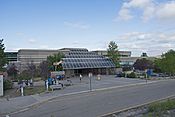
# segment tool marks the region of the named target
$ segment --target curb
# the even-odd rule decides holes
[[[156,99],[152,101],[148,102],[138,105],[126,108],[120,110],[107,113],[100,116],[97,117],[110,117],[114,114],[121,113],[121,112],[125,112],[125,111],[137,108],[147,105],[151,104],[152,103],[161,101],[173,98],[175,97],[175,95],[171,95],[164,98],[158,99]],[[116,116],[117,116],[117,115],[116,114]]]

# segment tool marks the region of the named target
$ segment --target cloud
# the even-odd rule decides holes
[[[89,29],[91,27],[89,25],[82,23],[77,22],[75,23],[65,21],[64,24],[64,25],[75,28],[80,29]]]
[[[172,2],[168,2],[164,4],[160,4],[157,8],[156,15],[158,19],[163,20],[175,20],[175,1],[170,1]]]
[[[15,48],[6,48],[5,51],[10,52],[16,52],[21,48],[17,48],[13,47]]]
[[[116,38],[116,43],[117,41],[120,48],[120,49],[125,50],[129,50],[133,52],[140,52],[141,55],[141,52],[148,52],[149,55],[158,55],[162,54],[162,53],[167,51],[167,50],[175,48],[175,32],[173,33],[169,33],[157,32],[153,33],[135,32],[129,32],[131,33],[127,33],[120,35]]]
[[[141,14],[140,18],[145,22],[146,22],[152,19],[156,19],[162,21],[174,21],[175,19],[175,1],[170,1],[159,3],[155,1],[157,0],[127,0],[129,1],[125,1],[122,6],[118,13],[117,19],[124,20],[129,20],[133,18],[134,18],[135,13],[141,12]]]
[[[80,44],[79,41],[75,41],[71,43],[74,45],[76,45]]]
[[[131,16],[130,10],[126,9],[127,8],[123,8],[119,11],[118,15],[119,15],[117,19],[114,20],[129,20],[133,18],[132,14]]]
[[[153,6],[153,5],[146,7],[143,12],[143,15],[141,17],[144,22],[145,22],[153,18],[155,16],[153,16],[155,9]]]
[[[16,32],[16,35],[19,36],[24,36],[24,33],[20,32]]]
[[[117,19],[121,19],[126,20],[132,19],[134,16],[130,13],[132,13],[132,9],[138,9],[143,11],[143,13],[141,17],[142,19],[146,21],[147,20],[153,17],[152,16],[152,15],[154,11],[155,10],[153,1],[151,0],[130,0],[128,1],[123,3],[123,4],[119,12],[118,11],[118,15]],[[121,15],[121,13],[124,13],[124,15]]]
[[[36,40],[32,38],[27,41],[32,44],[36,43]]]
[[[47,45],[41,45],[40,44],[39,49],[49,49],[49,46]]]
[[[150,33],[136,32],[128,32],[130,33],[126,33],[119,36],[120,39],[125,40],[130,40],[128,39],[137,40],[143,40],[150,37],[152,35]]]
[[[145,8],[152,4],[153,1],[151,0],[129,0],[129,2],[126,2],[122,5],[126,8],[132,8],[130,7],[137,8]]]

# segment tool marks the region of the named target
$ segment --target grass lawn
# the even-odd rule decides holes
[[[32,95],[41,93],[45,91],[45,87],[43,86],[39,86],[35,87],[25,87],[24,92],[25,97],[27,95]]]
[[[162,117],[163,115],[167,115],[169,110],[175,109],[175,99],[170,99],[172,100],[168,99],[170,100],[160,102],[156,102],[149,105],[148,108],[148,113],[143,117]]]
[[[41,78],[41,77],[36,77],[33,79],[35,83],[36,82],[43,80]]]
[[[21,96],[20,91],[16,91],[18,90],[15,88],[11,89],[9,89],[4,91],[4,96],[2,97],[7,97],[12,98],[16,97]]]

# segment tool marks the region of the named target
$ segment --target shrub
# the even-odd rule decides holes
[[[7,79],[3,81],[3,86],[4,90],[11,89],[13,86],[13,82],[11,80],[7,80]]]
[[[31,79],[30,74],[27,70],[25,70],[20,74],[18,76],[18,81],[27,80]]]
[[[133,72],[129,73],[131,74],[127,74],[127,77],[130,78],[136,78],[136,74]]]

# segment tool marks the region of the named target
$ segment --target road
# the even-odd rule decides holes
[[[99,91],[95,91],[87,93],[78,94],[74,95],[64,96],[51,100],[41,104],[28,109],[26,109],[26,111],[10,115],[10,117],[40,117],[38,116],[47,117],[94,117],[103,115],[112,112],[123,109],[129,107],[134,106],[152,101],[157,99],[164,98],[168,96],[175,95],[175,80],[164,80],[166,81],[162,81],[154,83],[142,85],[131,86],[113,89],[103,90]]]

